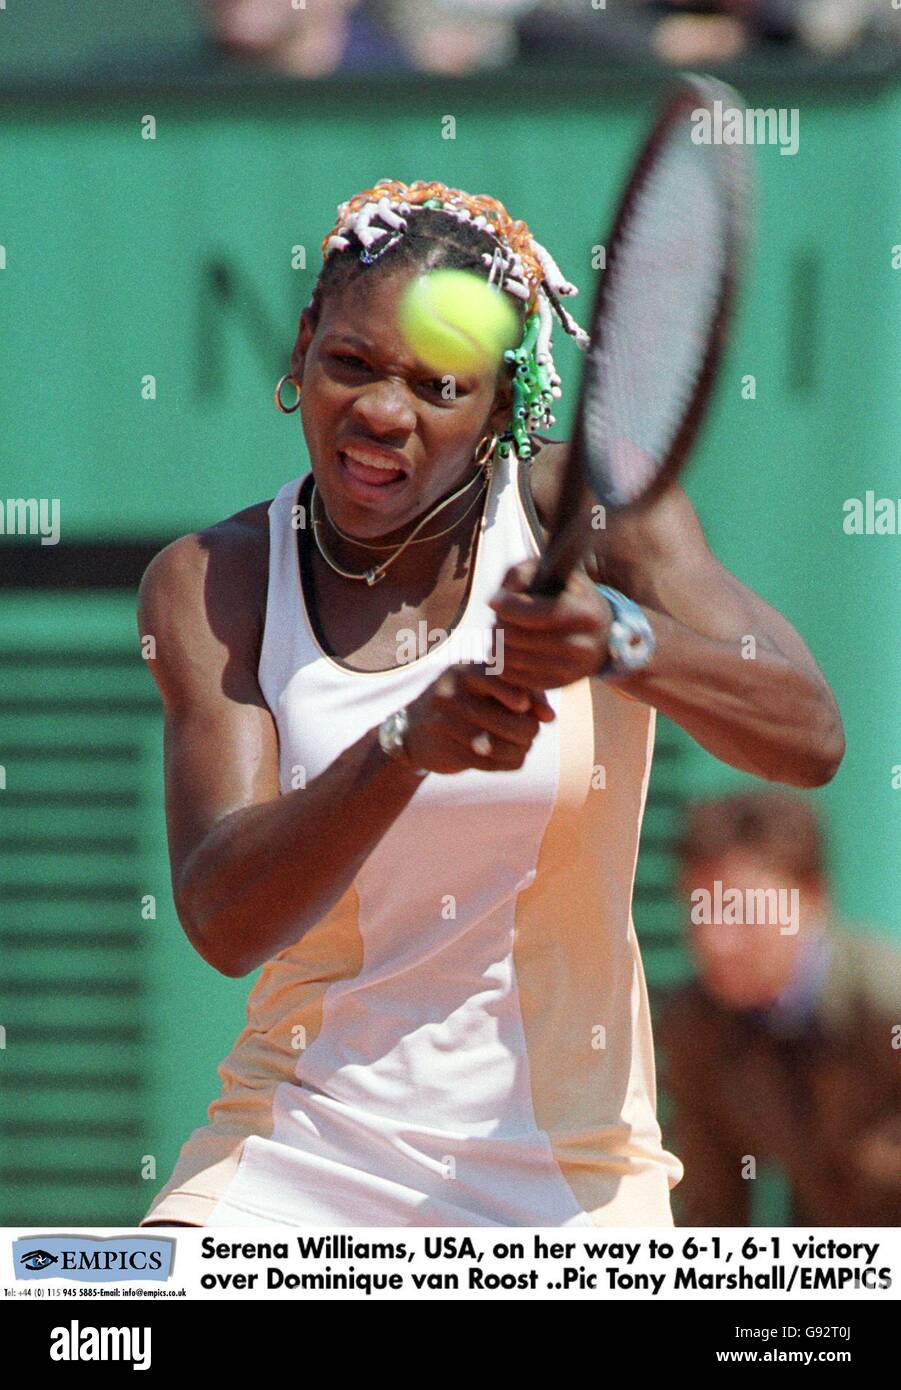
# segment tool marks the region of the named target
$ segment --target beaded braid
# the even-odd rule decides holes
[[[533,237],[525,221],[513,221],[502,204],[488,195],[472,195],[437,182],[417,181],[409,185],[397,180],[381,179],[372,188],[361,191],[339,206],[336,223],[322,240],[323,262],[335,253],[351,248],[354,237],[361,248],[359,262],[372,265],[404,235],[409,213],[425,208],[436,209],[484,231],[495,243],[494,251],[482,253],[482,261],[490,268],[489,281],[526,303],[526,317],[520,345],[504,353],[513,370],[513,410],[510,428],[499,441],[498,452],[505,457],[514,445],[520,457],[527,458],[532,453],[529,431],[555,423],[551,402],[562,395],[561,380],[554,367],[551,338],[554,314],[583,350],[589,345],[589,337],[560,302],[563,297],[577,295],[578,289],[563,277],[552,256]]]

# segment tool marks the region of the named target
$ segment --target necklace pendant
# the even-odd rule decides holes
[[[384,577],[383,571],[379,572],[376,568],[372,568],[365,572],[365,578],[368,586],[372,587]]]

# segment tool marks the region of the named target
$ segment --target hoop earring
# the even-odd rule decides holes
[[[476,465],[485,469],[489,474],[493,461],[493,456],[498,444],[499,437],[496,432],[491,435],[484,435],[477,445],[473,460]]]
[[[275,389],[274,397],[277,408],[283,413],[292,413],[299,408],[301,399],[301,389],[300,385],[289,372],[282,376]],[[281,397],[281,391],[283,386],[286,381],[291,381],[295,388],[296,394],[296,399],[295,404],[290,407],[286,407],[283,403]]]

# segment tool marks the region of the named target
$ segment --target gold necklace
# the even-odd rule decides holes
[[[484,484],[490,475],[484,466],[475,472],[471,479],[453,494],[437,505],[424,520],[422,524],[459,497],[481,478]],[[332,529],[343,539],[361,548],[377,551],[395,549],[394,545],[381,545],[361,542],[355,537],[343,532],[328,514],[323,505],[323,510]],[[410,543],[416,544],[425,543],[447,534],[456,527],[468,513],[471,506],[451,526],[431,535],[417,538]]]
[[[414,540],[416,533],[436,514],[465,492],[480,475],[476,474],[471,480],[427,514],[387,560],[380,565],[371,567],[362,573],[351,572],[340,567],[329,554],[319,533],[322,522],[314,516],[318,492],[315,480],[311,497],[311,522],[317,547],[323,559],[337,573],[343,577],[355,580],[365,580],[370,587],[380,580],[387,569]],[[433,540],[454,530],[470,512],[486,489],[489,481],[489,474],[485,473],[482,478],[482,487],[464,513],[449,527],[442,531],[421,539]],[[352,537],[343,537],[368,549],[391,549],[385,546],[370,546],[357,541]],[[345,536],[325,512],[326,518],[339,535]]]

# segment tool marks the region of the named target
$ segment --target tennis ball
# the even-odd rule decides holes
[[[504,350],[515,345],[520,335],[515,308],[503,294],[473,272],[448,268],[430,272],[411,281],[402,294],[398,311],[398,322],[408,345],[429,369],[439,374],[478,371],[497,366]]]

